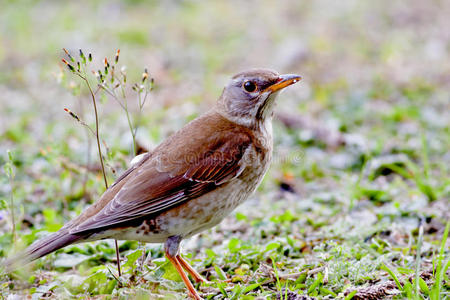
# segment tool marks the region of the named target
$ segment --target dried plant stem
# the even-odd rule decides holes
[[[125,106],[125,110],[128,123],[130,131],[132,136],[133,146],[133,154],[136,155],[137,155],[136,137],[136,132],[137,131],[133,130],[133,126],[131,121],[128,109],[128,102],[125,98],[124,100]]]
[[[93,104],[95,117],[95,122],[96,126],[95,129],[95,133],[97,144],[97,145],[102,172],[104,180],[105,187],[108,188],[108,186],[105,169],[104,168],[104,164],[102,154],[100,141],[99,134],[99,123],[98,114],[95,96],[93,91],[90,85],[88,80],[84,77],[80,75],[79,75],[85,82],[90,92]]]
[[[89,130],[87,127],[85,130],[87,142],[86,165],[87,166],[89,167],[91,163],[91,154],[92,142],[89,135]],[[85,174],[84,172],[83,185],[83,195],[86,195],[87,193],[87,187],[89,176],[89,169],[87,168]]]
[[[13,177],[11,176],[9,176],[10,186],[11,190],[10,195],[10,202],[11,218],[13,233],[13,244],[16,245],[17,236],[16,235],[16,225],[15,220],[14,201],[14,197],[13,193],[14,189],[14,184]]]
[[[125,69],[120,69],[121,79],[116,75],[115,68],[119,60],[120,50],[119,48],[115,54],[114,65],[110,65],[107,58],[103,59],[104,65],[104,71],[99,70],[96,72],[92,71],[98,80],[97,90],[94,92],[89,82],[86,72],[87,61],[92,62],[92,55],[85,56],[81,49],[79,50],[81,61],[76,61],[64,47],[63,49],[70,61],[62,59],[62,61],[69,69],[73,73],[81,78],[85,83],[90,93],[94,109],[96,127],[95,131],[85,123],[75,114],[69,110],[65,109],[71,116],[90,130],[96,138],[97,146],[105,187],[108,189],[108,184],[107,179],[100,141],[99,130],[99,122],[96,99],[95,96],[101,88],[116,101],[125,111],[130,132],[132,136],[133,145],[132,150],[135,156],[137,153],[137,144],[136,140],[137,132],[137,128],[139,124],[139,118],[134,128],[128,108],[128,103],[124,88],[126,83],[126,76]],[[132,88],[138,93],[139,109],[139,117],[143,107],[147,99],[148,93],[152,90],[153,84],[153,78],[149,78],[149,74],[146,68],[141,79],[141,84],[135,84]],[[117,259],[117,264],[119,276],[121,276],[120,261],[119,250],[117,240],[115,240],[116,253]],[[116,94],[116,89],[120,87],[122,102]],[[108,153],[108,149],[105,143],[106,152]],[[143,98],[141,94],[145,91]],[[114,84],[115,80],[118,83]]]
[[[136,125],[134,129],[134,131],[132,131],[132,134],[134,138],[136,137],[139,125],[140,125],[143,107],[145,104],[148,95],[148,91],[149,90],[145,89],[145,93],[143,98],[143,100],[140,92],[138,92],[139,110],[136,121]],[[135,155],[137,155],[137,144],[136,147]]]
[[[117,239],[114,239],[115,245],[116,256],[117,266],[119,277],[121,276],[121,272],[120,259],[120,254],[119,250],[118,243]]]
[[[99,135],[99,123],[97,107],[96,102],[95,95],[91,87],[87,78],[77,73],[80,78],[85,81],[91,95],[92,100],[94,109],[96,127],[95,129],[95,133],[97,145],[102,172],[106,189],[108,188],[108,184],[106,176],[101,148],[100,140]],[[119,277],[121,276],[120,258],[119,251],[118,243],[116,239],[115,240],[115,246],[117,262],[117,266]]]
[[[136,135],[137,128],[133,129],[133,125],[131,119],[128,108],[128,102],[126,98],[125,93],[122,87],[122,91],[123,103],[121,102],[114,91],[109,89],[104,85],[103,84],[99,84],[100,89],[101,88],[115,100],[122,108],[125,111],[130,132],[132,136],[133,144],[133,154],[137,156]],[[120,83],[120,79],[116,79],[119,81]]]
[[[415,275],[414,286],[414,290],[416,297],[420,295],[419,290],[420,265],[421,261],[421,249],[423,241],[423,234],[424,230],[421,218],[419,228],[419,232],[416,250],[416,258]]]
[[[7,152],[8,160],[4,166],[4,169],[7,176],[9,180],[10,186],[10,202],[9,207],[11,216],[12,230],[13,239],[14,247],[16,244],[17,237],[16,234],[16,226],[15,215],[14,194],[14,175],[13,164],[13,160],[11,152],[8,149]]]
[[[85,126],[85,131],[87,143],[86,156],[86,166],[88,167],[90,166],[91,158],[91,149],[92,143],[90,137],[90,132],[93,132],[91,128],[86,124],[80,120],[79,122],[83,125]],[[86,170],[83,175],[82,192],[83,195],[87,195],[87,185],[89,177],[89,168],[86,168]],[[84,110],[85,112],[84,105],[84,101],[81,101],[81,98],[78,102],[81,114],[81,117],[83,120],[84,116]]]

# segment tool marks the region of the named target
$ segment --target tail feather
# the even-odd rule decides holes
[[[37,241],[24,250],[7,259],[3,265],[7,271],[5,272],[10,272],[31,262],[32,261],[51,253],[66,246],[77,242],[85,238],[87,235],[78,235],[70,234],[65,230],[61,230],[48,236],[42,239]]]

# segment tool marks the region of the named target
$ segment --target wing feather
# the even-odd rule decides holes
[[[251,145],[251,140],[249,136],[242,133],[230,132],[230,134],[222,134],[220,139],[215,136],[208,140],[209,144],[204,147],[208,151],[197,152],[197,156],[183,168],[177,159],[174,163],[174,167],[169,166],[170,160],[166,157],[159,159],[155,153],[145,161],[134,167],[135,172],[127,171],[130,176],[117,193],[105,206],[94,215],[73,227],[71,231],[72,234],[122,226],[127,222],[134,222],[163,212],[186,201],[203,195],[213,190],[218,186],[238,176],[246,166],[244,155]],[[183,153],[178,152],[176,157],[183,157]],[[166,164],[161,167],[160,163]],[[186,152],[186,157],[190,154]],[[187,151],[185,147],[183,151]]]

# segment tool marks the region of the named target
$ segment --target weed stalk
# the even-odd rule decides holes
[[[7,176],[9,180],[10,188],[10,205],[9,203],[10,209],[12,227],[13,241],[14,247],[16,244],[17,237],[16,234],[16,226],[15,215],[14,194],[14,178],[13,161],[12,154],[10,150],[7,150],[8,162],[5,164],[4,169]]]
[[[95,121],[95,134],[97,144],[97,148],[103,177],[106,190],[108,188],[108,184],[105,170],[100,141],[99,132],[99,122],[98,113],[95,95],[87,78],[85,72],[81,73],[80,64],[81,63],[77,62],[77,71],[73,66],[63,59],[62,61],[68,66],[69,70],[81,78],[85,83],[88,89],[91,96],[94,109]],[[119,277],[121,276],[120,257],[119,249],[117,240],[115,238],[115,248],[116,252],[117,266]],[[80,50],[80,57],[82,61],[84,68],[86,65],[86,59],[81,49]],[[67,50],[63,49],[72,61],[74,60],[70,55]],[[91,54],[89,54],[89,61],[93,60]],[[80,119],[77,117],[78,121]]]
[[[92,55],[90,54],[86,57],[80,48],[79,54],[81,62],[75,60],[66,49],[63,49],[69,59],[74,65],[68,62],[64,59],[62,60],[72,73],[80,77],[88,89],[93,103],[95,120],[95,127],[94,131],[75,114],[69,110],[65,109],[69,114],[79,122],[88,128],[96,138],[97,146],[104,182],[106,189],[108,188],[108,184],[107,179],[100,141],[99,130],[99,121],[96,96],[98,90],[102,90],[116,101],[125,112],[133,143],[132,150],[134,155],[138,155],[138,149],[136,139],[137,130],[141,113],[149,93],[153,88],[154,79],[150,78],[146,68],[142,75],[140,84],[136,83],[131,87],[137,94],[139,108],[138,121],[134,127],[130,115],[125,89],[127,79],[125,67],[120,69],[120,76],[117,76],[116,68],[119,60],[120,50],[117,50],[114,59],[114,63],[111,65],[107,58],[103,59],[104,69],[93,72],[98,81],[97,85],[98,89],[95,93],[86,74],[87,61],[92,62]],[[120,261],[119,250],[117,240],[115,240],[118,273],[121,277]],[[115,92],[120,87],[120,98]]]

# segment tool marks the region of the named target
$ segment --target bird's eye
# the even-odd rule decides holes
[[[257,87],[255,83],[251,81],[246,81],[243,83],[243,87],[246,91],[252,93],[250,92],[255,92],[257,89]]]

